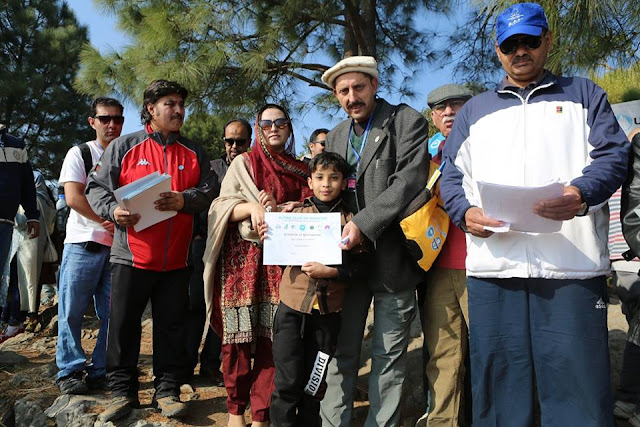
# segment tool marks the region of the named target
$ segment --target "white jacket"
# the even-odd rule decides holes
[[[618,125],[603,90],[589,80],[580,78],[558,78],[548,72],[536,87],[521,94],[514,88],[503,85],[497,90],[484,93],[468,101],[458,114],[444,150],[445,168],[441,184],[441,190],[447,211],[455,222],[464,228],[464,214],[470,206],[482,207],[477,188],[477,181],[522,186],[541,186],[555,180],[578,187],[590,209],[588,215],[563,222],[561,230],[555,233],[496,233],[488,238],[479,238],[467,233],[467,275],[488,278],[511,278],[584,279],[608,274],[609,268],[607,243],[609,216],[606,201],[622,183],[626,175],[629,149],[628,141]]]

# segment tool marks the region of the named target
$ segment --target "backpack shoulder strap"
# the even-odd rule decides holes
[[[89,146],[86,142],[78,145],[79,149],[80,149],[85,168],[85,172],[88,177],[88,175],[93,166],[91,151]]]

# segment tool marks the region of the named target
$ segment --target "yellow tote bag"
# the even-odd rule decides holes
[[[429,180],[426,188],[428,201],[412,213],[401,220],[400,225],[412,253],[416,258],[419,266],[426,271],[430,269],[441,250],[445,242],[449,228],[449,218],[442,205],[439,194],[439,180],[444,163],[439,166],[431,160],[429,174]]]

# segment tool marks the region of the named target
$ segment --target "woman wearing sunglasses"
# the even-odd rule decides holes
[[[220,197],[213,202],[209,211],[209,227],[205,260],[205,294],[207,301],[207,312],[213,328],[222,336],[223,374],[228,396],[229,427],[246,425],[243,412],[251,402],[253,426],[268,426],[270,397],[273,389],[274,367],[271,348],[273,318],[279,301],[278,288],[282,273],[280,266],[262,266],[262,248],[257,230],[264,222],[264,212],[279,210],[278,206],[290,201],[302,201],[309,193],[306,178],[306,164],[295,159],[293,130],[288,113],[280,105],[268,104],[259,110],[256,122],[256,136],[250,152],[240,155],[232,162],[222,183]],[[254,359],[251,365],[252,352]]]

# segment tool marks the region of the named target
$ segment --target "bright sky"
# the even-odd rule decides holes
[[[126,36],[116,28],[116,19],[97,9],[92,0],[66,0],[67,4],[73,9],[79,22],[89,28],[90,42],[100,51],[120,50],[127,42]],[[414,75],[412,85],[416,96],[408,99],[400,98],[397,94],[381,93],[380,95],[392,103],[405,102],[419,111],[423,110],[426,106],[426,97],[430,91],[443,84],[451,83],[452,69],[448,67],[441,69],[432,69],[426,70],[426,66]],[[323,127],[330,129],[346,118],[344,112],[334,116],[323,114],[317,111],[311,110],[302,114],[294,115],[292,118],[296,135],[296,151],[301,154],[303,144],[315,128]],[[139,130],[141,126],[139,118],[139,105],[125,104],[125,123],[123,129],[123,134]],[[439,23],[425,22],[424,25],[437,26],[443,26],[435,30],[446,28],[447,21],[441,19]],[[314,95],[313,88],[307,89],[309,98]],[[248,118],[251,123],[256,118]]]

